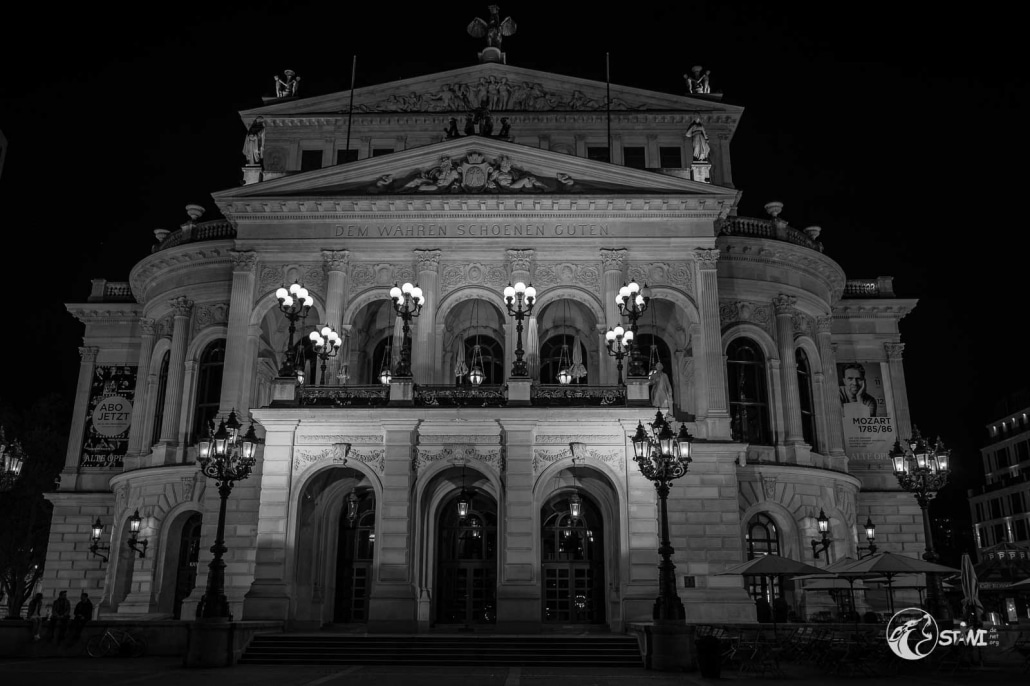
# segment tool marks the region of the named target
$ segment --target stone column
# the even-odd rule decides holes
[[[260,324],[250,324],[248,328],[248,333],[246,343],[247,349],[245,358],[247,362],[246,369],[251,369],[251,373],[244,374],[241,380],[239,392],[241,407],[248,407],[261,406],[261,402],[255,402],[254,389],[256,378],[256,362],[258,358],[260,346],[261,330]]]
[[[227,330],[226,348],[219,408],[220,415],[226,415],[235,408],[239,417],[246,418],[248,414],[247,399],[242,393],[242,381],[245,376],[252,376],[254,372],[252,365],[247,365],[247,339],[254,299],[256,276],[257,254],[252,251],[231,251],[230,255],[233,267],[233,272]]]
[[[715,165],[718,172],[719,185],[730,188],[734,188],[732,181],[730,147],[730,134],[725,132],[721,132],[716,135],[718,142],[718,164]]]
[[[151,361],[154,343],[155,323],[153,319],[147,318],[140,318],[141,340],[137,368],[136,382],[133,398],[133,405],[126,457],[139,455],[143,450],[143,445],[146,427],[145,412],[148,402],[152,400],[147,393],[150,388],[149,382]]]
[[[817,317],[817,340],[823,377],[824,404],[826,409],[826,417],[825,450],[829,456],[841,458],[845,457],[842,417],[842,411],[838,386],[835,355],[831,337],[832,315]]]
[[[704,360],[697,371],[703,371],[707,395],[705,399],[707,403],[704,414],[708,439],[730,440],[730,426],[724,357],[722,351],[721,321],[720,320],[717,266],[719,249],[698,248],[694,250],[697,273],[697,292],[701,321]],[[702,412],[700,396],[698,412]]]
[[[66,461],[62,474],[72,475],[77,474],[82,447],[86,416],[89,411],[89,396],[96,359],[99,351],[99,347],[85,346],[79,348],[80,358],[80,370],[75,394],[74,409],[70,430]],[[75,487],[65,481],[64,488]]]
[[[649,163],[648,167],[653,168],[657,168],[661,167],[660,154],[658,142],[658,136],[655,134],[647,134],[646,139],[646,158]]]
[[[385,453],[384,471],[382,475],[382,500],[384,504],[377,513],[377,549],[378,566],[374,572],[377,576],[369,601],[368,632],[415,632],[417,628],[417,599],[413,582],[412,533],[412,473],[411,464],[412,448],[417,419],[402,420],[383,420]]]
[[[601,384],[616,384],[617,372],[615,358],[609,355],[605,346],[604,332],[621,323],[621,316],[615,299],[624,280],[622,269],[629,251],[622,249],[601,249],[602,273],[602,289],[601,296],[605,321],[598,324],[602,331],[600,370],[602,371]],[[624,369],[628,360],[624,360]]]
[[[242,619],[247,620],[266,619],[284,621],[288,619],[291,602],[286,576],[286,570],[290,553],[287,546],[288,534],[296,528],[289,516],[292,484],[293,443],[298,421],[294,419],[275,420],[268,417],[266,411],[254,411],[265,431],[263,449],[257,468],[248,480],[239,483],[233,491],[239,491],[244,483],[256,487],[259,495],[253,584],[244,596]],[[242,495],[235,492],[237,499]]]
[[[513,633],[531,633],[539,630],[540,622],[541,583],[539,577],[539,536],[535,526],[533,485],[535,481],[533,469],[533,450],[536,422],[531,420],[505,419],[501,421],[504,432],[505,442],[505,496],[501,501],[505,511],[499,514],[498,522],[503,527],[498,574],[497,622],[498,630]]]
[[[336,251],[332,250],[322,250],[323,266],[327,278],[326,297],[325,307],[327,323],[335,329],[343,340],[344,332],[343,314],[346,304],[349,300],[348,276],[349,272],[349,251],[345,250]],[[336,385],[340,383],[337,377],[342,365],[347,362],[339,357],[343,352],[342,348],[337,356],[329,360],[326,371],[327,385]]]
[[[435,346],[436,338],[433,334],[436,329],[436,311],[438,306],[440,293],[439,280],[439,263],[441,254],[441,250],[414,250],[417,263],[418,282],[423,291],[425,302],[419,318],[413,321],[417,324],[415,333],[414,352],[412,363],[413,375],[416,382],[426,384],[439,383],[435,371],[437,367]]]
[[[531,284],[532,262],[534,255],[534,249],[509,249],[507,253],[511,285],[520,282]],[[515,360],[516,336],[516,323],[514,318],[508,316],[505,309],[504,314],[511,325],[507,327],[505,349],[505,378],[509,377]],[[523,349],[528,349],[526,338],[528,326],[528,317],[523,323]]]
[[[184,387],[185,363],[185,356],[188,343],[190,314],[194,305],[193,301],[183,296],[169,301],[174,313],[174,318],[165,405],[160,442],[175,446],[182,438],[183,433],[180,418],[183,396],[187,393]]]
[[[793,318],[797,298],[782,293],[771,300],[775,310],[778,351],[780,359],[780,369],[785,422],[785,443],[792,445],[804,442],[800,408],[800,398],[797,380],[797,366],[795,354]]]
[[[888,342],[883,345],[887,355],[893,403],[895,410],[897,426],[896,431],[898,437],[907,437],[912,435],[911,426],[911,419],[907,396],[907,389],[903,366],[903,351],[906,344],[897,342]]]

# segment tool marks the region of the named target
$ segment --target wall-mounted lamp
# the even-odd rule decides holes
[[[105,546],[100,546],[100,540],[103,533],[104,526],[98,517],[92,525],[91,530],[90,546],[89,551],[93,556],[101,558],[104,562],[108,562],[108,558],[99,551],[109,551],[109,547]]]
[[[148,544],[148,540],[139,540],[139,533],[142,520],[137,508],[129,520],[130,537],[127,542],[130,549],[138,553],[140,559],[144,559]]]
[[[821,539],[812,539],[811,542],[814,557],[817,559],[820,553],[825,553],[826,562],[830,563],[828,550],[833,540],[829,538],[829,519],[821,508],[819,517],[817,519],[818,529]]]
[[[866,546],[857,546],[857,550],[860,551],[867,550],[868,554],[864,555],[860,554],[858,559],[862,559],[876,553],[877,547],[874,542],[876,526],[868,516],[867,521],[864,526],[868,545]]]

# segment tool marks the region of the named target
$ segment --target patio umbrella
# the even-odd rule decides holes
[[[462,340],[460,336],[457,336],[457,354],[454,371],[454,377],[462,378],[469,372],[466,362],[464,341]]]
[[[578,381],[582,377],[587,375],[587,371],[582,361],[582,354],[580,341],[577,335],[573,341],[572,362],[570,370],[572,377]]]
[[[537,378],[539,371],[539,340],[538,327],[536,315],[529,317],[525,350],[527,370],[531,378]]]
[[[979,587],[976,573],[968,553],[963,553],[961,560],[961,586],[963,594],[963,610],[966,615],[973,614],[974,621],[979,619],[980,615],[983,611],[983,606],[979,598]]]
[[[867,557],[839,570],[837,574],[871,573],[884,576],[887,580],[890,611],[894,614],[894,609],[892,579],[899,574],[920,573],[954,573],[960,570],[919,559],[906,557],[890,552],[884,552]]]
[[[772,554],[768,554],[731,567],[716,575],[724,575],[762,576],[770,578],[782,576],[795,576],[811,574],[822,574],[825,570],[813,566],[806,563]],[[774,632],[775,635],[777,631],[776,613],[772,612]]]
[[[855,607],[854,592],[854,582],[858,579],[865,579],[876,575],[873,573],[865,572],[851,573],[843,572],[858,560],[849,556],[846,556],[829,565],[818,574],[805,575],[793,578],[797,580],[820,579],[832,579],[845,581],[848,585],[852,611]]]

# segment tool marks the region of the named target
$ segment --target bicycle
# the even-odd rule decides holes
[[[86,646],[86,652],[91,657],[119,656],[140,657],[147,651],[147,642],[143,637],[122,630],[107,628],[104,633],[90,638]]]

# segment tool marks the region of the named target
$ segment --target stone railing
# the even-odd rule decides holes
[[[810,229],[812,235],[806,232],[790,226],[783,220],[775,219],[762,219],[738,216],[731,216],[719,222],[719,235],[752,237],[773,240],[785,241],[823,253],[823,244],[816,239],[818,231]]]
[[[214,220],[196,223],[186,223],[178,230],[170,233],[162,238],[159,243],[152,248],[152,253],[179,245],[198,242],[228,239],[234,239],[236,235],[236,230],[231,223],[223,219]]]
[[[556,385],[546,385],[540,384],[533,386],[531,393],[531,404],[535,406],[625,406],[627,397],[626,386]]]
[[[893,290],[893,277],[878,277],[874,279],[850,279],[846,281],[843,293],[843,298],[892,298],[896,296]]]
[[[301,406],[318,407],[365,407],[382,406],[388,404],[390,387],[380,384],[368,385],[324,386],[301,386],[298,390],[298,401]]]
[[[118,282],[108,281],[104,279],[92,279],[91,293],[88,298],[88,302],[135,302],[135,298],[131,290],[129,282]]]
[[[414,405],[424,407],[495,407],[507,405],[507,387],[502,385],[459,386],[449,385],[416,385],[414,389]]]

